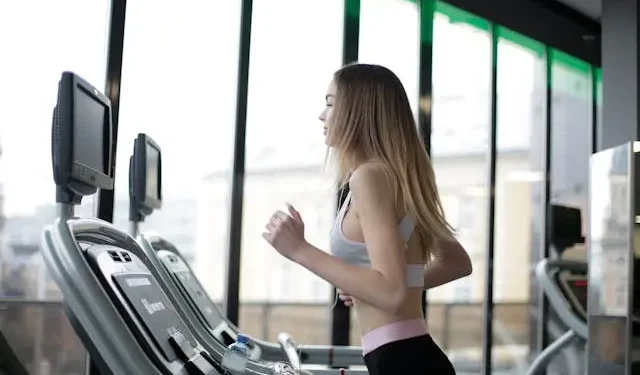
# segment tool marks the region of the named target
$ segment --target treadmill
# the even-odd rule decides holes
[[[560,259],[566,249],[576,244],[584,243],[581,225],[580,209],[556,205],[552,205],[550,227],[552,246],[556,253],[554,259],[544,259],[537,264],[535,271],[538,282],[550,304],[562,322],[568,327],[567,331],[547,347],[539,354],[531,365],[527,373],[529,375],[535,375],[544,370],[557,354],[568,347],[576,340],[584,343],[588,342],[588,325],[587,321],[588,297],[588,263]],[[633,316],[633,331],[640,331],[640,321],[637,316]],[[634,353],[634,365],[636,362],[635,357],[640,357],[640,353]]]
[[[561,320],[569,329],[540,353],[531,365],[527,374],[534,375],[544,370],[557,354],[569,347],[576,339],[586,343],[588,337],[587,314],[587,290],[588,280],[587,271],[588,267],[586,262],[577,262],[561,260],[554,260],[544,259],[537,264],[535,272],[538,282],[548,300],[550,305],[556,312]]]
[[[109,99],[83,79],[72,72],[64,72],[59,84],[57,105],[54,110],[52,132],[52,160],[59,217],[42,231],[42,253],[49,271],[63,293],[65,311],[72,325],[88,351],[93,365],[103,375],[139,374],[190,375],[231,375],[215,357],[222,354],[206,350],[175,309],[174,305],[160,287],[157,278],[138,254],[143,254],[135,239],[103,220],[74,218],[74,206],[81,203],[83,197],[97,193],[97,189],[109,190],[113,188],[112,150],[116,149],[112,141],[111,107]],[[297,374],[290,366],[283,363],[267,366],[249,361],[243,374]]]
[[[209,332],[215,340],[226,345],[235,342],[239,329],[225,318],[210,299],[187,263],[173,244],[155,233],[147,232],[138,235],[138,241],[145,252],[156,252],[160,268],[159,273],[163,273],[162,279],[167,279],[167,283],[178,292],[188,306],[201,327]],[[294,338],[286,333],[280,333],[276,344],[253,338],[251,348],[253,360],[279,361],[286,360],[297,368],[306,365],[323,365],[329,367],[345,368],[351,366],[364,366],[362,347],[350,346],[298,345]],[[319,369],[313,368],[313,374],[338,374],[338,370],[328,369]],[[341,372],[341,374],[368,374],[366,370],[351,369]]]
[[[552,308],[556,313],[561,322],[568,327],[567,331],[548,346],[537,356],[529,368],[527,375],[534,375],[542,372],[561,351],[570,347],[576,340],[586,343],[588,338],[587,311],[588,266],[586,262],[573,261],[560,259],[564,252],[569,248],[577,244],[583,244],[585,239],[582,235],[581,215],[579,209],[560,205],[552,205],[549,220],[549,229],[551,241],[552,258],[544,259],[539,262],[535,269],[535,275],[539,285]]]
[[[161,172],[161,157],[160,148],[148,135],[139,134],[134,144],[134,152],[131,157],[129,179],[131,236],[136,236],[144,254],[165,292],[170,296],[192,331],[198,332],[199,338],[204,346],[225,347],[236,341],[238,328],[226,320],[211,300],[185,260],[174,245],[157,234],[151,233],[139,233],[139,223],[162,205]],[[361,347],[312,346],[298,345],[290,335],[282,332],[278,338],[279,343],[275,344],[254,339],[250,346],[252,359],[263,363],[269,361],[286,361],[299,370],[304,365],[317,365],[324,368],[313,368],[313,374],[367,374],[366,370],[340,370],[323,367],[346,367],[356,365],[364,366]]]

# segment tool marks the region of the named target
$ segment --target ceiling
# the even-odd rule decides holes
[[[562,3],[568,6],[581,13],[595,20],[599,20],[601,15],[602,9],[602,0],[555,0]]]

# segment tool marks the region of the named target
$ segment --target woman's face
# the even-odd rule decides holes
[[[323,133],[325,138],[325,142],[329,147],[328,140],[328,135],[331,124],[332,117],[333,107],[335,103],[336,89],[335,84],[332,79],[326,92],[325,101],[326,99],[325,107],[318,117],[323,124]]]

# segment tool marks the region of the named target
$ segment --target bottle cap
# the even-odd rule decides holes
[[[248,336],[243,334],[238,334],[236,340],[238,343],[247,344],[248,344],[250,340]]]

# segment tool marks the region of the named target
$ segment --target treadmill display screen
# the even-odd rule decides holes
[[[558,277],[563,291],[571,307],[580,317],[586,321],[587,317],[588,280],[586,275],[579,275],[573,274],[566,272],[568,273],[561,273]]]
[[[169,340],[171,336],[178,332],[182,333],[188,340],[194,343],[195,341],[178,316],[171,306],[166,296],[159,287],[151,275],[144,273],[124,273],[122,274],[113,275],[113,279],[127,300],[129,304],[135,311],[149,333],[168,361],[173,361],[178,358]]]
[[[578,302],[579,302],[583,309],[587,310],[587,289],[588,283],[586,279],[582,279],[578,280],[570,280],[569,285]]]
[[[220,318],[216,311],[216,309],[211,302],[206,293],[200,286],[198,282],[195,280],[193,275],[188,271],[174,272],[174,274],[182,287],[196,307],[204,317],[211,328],[216,327],[219,323]]]

